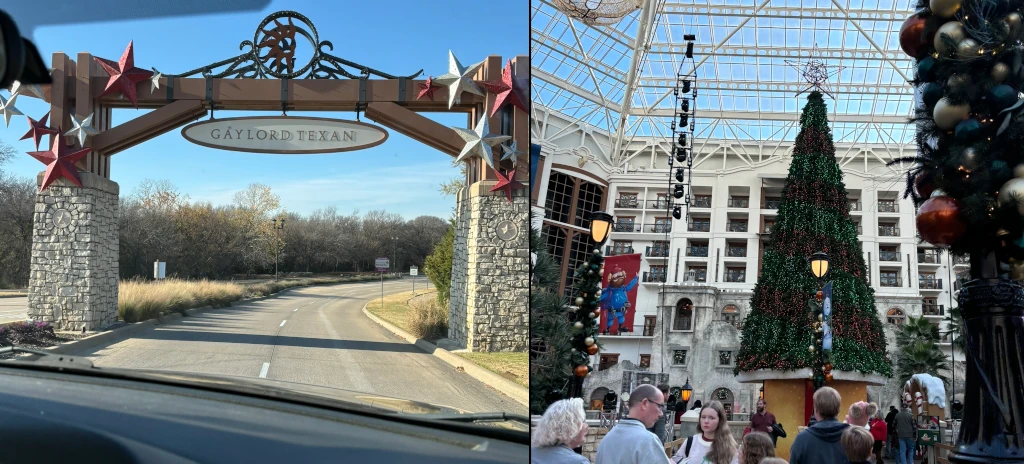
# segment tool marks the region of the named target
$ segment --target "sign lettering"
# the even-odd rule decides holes
[[[226,150],[260,153],[289,154],[323,153],[340,152],[369,148],[383,143],[389,134],[380,127],[356,121],[309,117],[272,116],[268,117],[247,117],[215,119],[192,124],[182,130],[183,136],[188,140],[199,145]]]

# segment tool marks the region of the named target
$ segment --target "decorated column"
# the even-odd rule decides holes
[[[1024,340],[1024,230],[1024,104],[1020,92],[1024,87],[1023,0],[933,0],[919,3],[920,9],[905,21],[900,32],[901,49],[916,60],[916,114],[918,156],[893,162],[909,164],[906,193],[918,205],[917,226],[921,238],[958,256],[970,255],[972,280],[962,287],[958,299],[963,321],[967,365],[962,424],[951,463],[1024,463],[1024,357],[1021,352]]]

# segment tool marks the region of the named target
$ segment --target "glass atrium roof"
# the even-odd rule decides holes
[[[911,0],[632,0],[640,7],[610,26],[589,26],[557,9],[561,0],[531,0],[532,103],[591,125],[620,139],[649,136],[669,137],[676,102],[672,93],[678,73],[692,75],[696,65],[696,138],[767,141],[792,140],[798,131],[798,118],[807,94],[795,95],[808,87],[797,69],[786,61],[807,62],[816,46],[818,57],[828,66],[844,68],[829,80],[835,100],[826,97],[836,141],[905,145],[913,143],[914,126],[906,123],[914,101],[913,88],[906,82],[913,77],[913,60],[901,51],[898,39],[900,25],[913,12]],[[696,34],[693,59],[686,59],[684,34]],[[627,0],[604,0],[622,4]]]

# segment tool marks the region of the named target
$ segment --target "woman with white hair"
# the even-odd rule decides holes
[[[531,464],[590,464],[589,460],[573,451],[584,443],[588,430],[582,398],[573,398],[557,401],[549,406],[531,433]]]

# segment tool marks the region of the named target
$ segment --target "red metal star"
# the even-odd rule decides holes
[[[501,81],[486,81],[478,82],[478,84],[497,95],[491,115],[492,117],[504,106],[510,103],[525,112],[528,112],[524,102],[528,100],[527,93],[528,83],[526,79],[523,79],[513,76],[511,60],[508,60],[503,72]]]
[[[125,95],[135,108],[138,108],[136,88],[137,83],[150,78],[153,74],[152,71],[145,70],[134,66],[133,47],[133,40],[129,44],[118,63],[95,56],[96,60],[111,77],[100,97],[116,92],[120,92]]]
[[[36,150],[38,150],[41,138],[46,135],[54,135],[58,133],[57,130],[48,127],[47,121],[50,113],[49,112],[38,121],[36,121],[30,117],[26,116],[30,125],[30,130],[19,140],[23,140],[32,137],[35,143]]]
[[[58,178],[63,177],[68,179],[77,186],[82,187],[81,181],[78,175],[78,168],[74,165],[93,149],[91,148],[85,148],[69,153],[67,152],[70,147],[64,145],[62,137],[51,137],[52,143],[52,148],[48,151],[41,151],[29,152],[28,154],[43,163],[47,165],[47,167],[42,185],[39,190],[40,192],[45,189]],[[59,127],[57,131],[62,132]]]
[[[506,194],[507,199],[511,204],[513,191],[514,190],[526,187],[522,183],[515,179],[516,170],[508,171],[503,175],[501,171],[495,168],[494,171],[499,180],[497,184],[489,192],[494,192],[502,189]]]
[[[426,83],[417,83],[420,89],[421,89],[417,96],[417,100],[422,99],[425,95],[433,101],[433,93],[441,86],[434,85],[431,77],[428,76]]]

